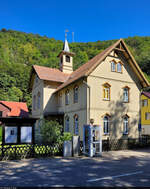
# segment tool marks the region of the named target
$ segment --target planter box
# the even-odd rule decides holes
[[[71,157],[72,155],[72,141],[64,141],[63,148],[63,156],[66,157]]]

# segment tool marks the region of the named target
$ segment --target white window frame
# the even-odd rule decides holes
[[[150,112],[145,112],[145,120],[150,120]]]
[[[116,62],[115,61],[111,61],[111,70],[112,72],[116,72]]]
[[[118,73],[122,73],[122,65],[119,61],[117,64],[117,71]]]
[[[147,107],[148,105],[148,99],[143,99],[142,102],[142,107]]]
[[[110,87],[106,86],[103,86],[103,91],[104,89],[103,93],[104,91],[104,100],[110,100]],[[109,95],[106,95],[107,94]],[[106,98],[106,96],[107,96],[107,97]]]
[[[128,134],[129,120],[129,119],[126,115],[123,119],[123,134]]]
[[[129,88],[125,87],[124,89],[123,87],[123,102],[129,102]]]
[[[103,121],[103,131],[105,135],[108,134],[109,134],[109,117],[108,116],[104,116]]]

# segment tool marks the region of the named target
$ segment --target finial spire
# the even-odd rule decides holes
[[[64,44],[63,51],[67,52],[71,52],[70,51],[67,39],[67,32],[70,32],[67,30],[65,30],[65,40]]]

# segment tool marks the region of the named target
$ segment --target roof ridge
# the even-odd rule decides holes
[[[126,49],[127,53],[129,53],[131,54],[128,49],[126,45],[125,44],[124,40],[121,38],[118,40],[110,46],[108,47],[104,50],[95,56],[87,62],[78,68],[78,69],[71,73],[70,77],[62,84],[56,89],[54,93],[65,87],[78,79],[83,78],[81,77],[86,77],[95,69],[96,69],[97,66],[106,58],[109,53],[111,53],[112,49],[113,51],[115,47],[121,43],[123,44],[125,49]],[[132,55],[132,60],[135,65],[136,69],[140,70],[140,69],[135,61],[134,60]],[[146,79],[145,78],[141,72],[141,75],[144,80],[146,85],[148,84]]]

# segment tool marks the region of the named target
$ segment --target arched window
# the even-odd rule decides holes
[[[62,93],[60,93],[58,97],[58,104],[61,108],[62,104]]]
[[[40,92],[38,92],[37,99],[37,108],[40,109],[41,97]]]
[[[103,86],[103,99],[106,100],[110,100],[110,88],[111,86],[107,83],[106,82]]]
[[[128,134],[128,116],[127,115],[123,117],[123,134]]]
[[[103,130],[104,134],[108,134],[109,132],[109,117],[108,116],[104,116],[103,121]]]
[[[119,61],[119,63],[117,63],[117,72],[122,73],[122,65]]]
[[[78,101],[78,86],[75,86],[74,89],[74,103],[77,103]]]
[[[66,116],[65,119],[65,132],[69,132],[69,116]]]
[[[70,62],[70,56],[66,55],[66,62]]]
[[[129,102],[129,90],[130,88],[126,86],[126,87],[123,88],[123,102]]]
[[[36,110],[36,95],[34,95],[33,100],[33,110]]]
[[[37,84],[38,82],[38,76],[36,74],[36,80],[35,78]]]
[[[65,97],[65,101],[66,105],[69,105],[69,90],[66,90]]]
[[[75,115],[74,118],[74,133],[75,135],[79,135],[79,119],[78,115]]]
[[[113,61],[111,61],[111,70],[112,72],[116,72],[116,63],[113,59]]]

